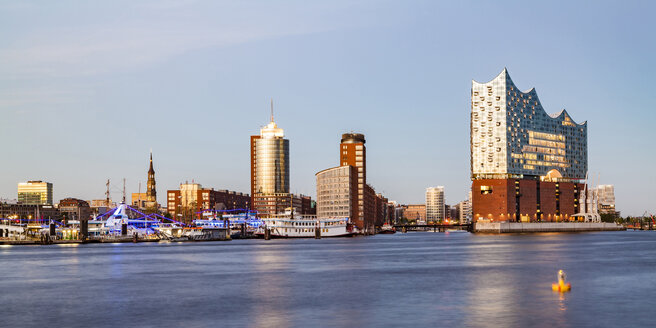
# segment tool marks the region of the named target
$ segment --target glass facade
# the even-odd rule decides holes
[[[262,128],[260,132],[260,137],[254,140],[255,144],[253,166],[254,164],[254,193],[274,194],[285,193],[289,193],[289,140],[284,139],[284,130],[277,127],[276,123],[272,120],[269,124]]]
[[[39,181],[27,181],[29,182],[18,183],[18,201],[20,204],[41,205],[53,205],[53,187],[52,183],[45,182]]]
[[[472,82],[471,119],[471,166],[472,178],[520,177],[525,176],[545,176],[549,171],[557,170],[563,178],[574,179],[584,179],[587,171],[587,121],[581,124],[575,123],[564,109],[556,115],[548,115],[543,108],[534,89],[524,92],[518,90],[505,69],[495,79],[486,83]]]
[[[289,193],[289,140],[280,138],[265,139],[261,138],[256,141],[256,147],[255,192],[268,194],[279,193]]]

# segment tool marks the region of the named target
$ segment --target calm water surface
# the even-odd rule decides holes
[[[358,238],[310,240],[250,240],[209,243],[114,244],[110,245],[0,247],[0,327],[243,327],[304,327],[321,326],[340,327],[433,326],[456,327],[653,327],[656,323],[656,231],[565,234],[475,235],[467,233],[411,233]],[[573,287],[572,293],[561,295],[550,290],[558,269],[565,270]]]

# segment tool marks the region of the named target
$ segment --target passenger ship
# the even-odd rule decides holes
[[[262,224],[256,233],[259,235],[264,235],[265,230],[269,229],[271,237],[286,238],[344,237],[353,235],[352,226],[349,222],[349,218],[317,218],[316,216],[302,215],[291,215],[288,210],[285,214],[281,214],[270,218],[261,218]]]

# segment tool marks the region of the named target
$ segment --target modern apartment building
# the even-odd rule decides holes
[[[579,212],[578,195],[584,188],[583,180],[587,171],[587,123],[576,123],[565,110],[553,115],[548,115],[543,108],[534,89],[523,92],[516,87],[505,68],[497,77],[486,83],[472,81],[471,100],[471,164],[473,220],[512,221],[553,221],[568,220],[570,216]]]
[[[315,174],[316,178],[317,192],[317,216],[321,218],[357,218],[358,203],[357,172],[356,167],[347,165],[335,167],[323,170]]]
[[[610,214],[618,216],[620,212],[616,211],[615,202],[614,185],[599,185],[596,189],[598,205],[599,214]]]
[[[320,217],[333,215],[348,216],[353,224],[364,233],[374,233],[376,226],[382,225],[385,220],[389,220],[390,214],[394,210],[388,210],[387,199],[382,195],[375,192],[374,188],[366,183],[366,158],[365,135],[358,133],[344,133],[341,138],[339,152],[339,166],[324,170],[317,173],[317,213]]]
[[[425,193],[426,211],[426,218],[428,222],[438,222],[443,221],[446,217],[445,212],[444,189],[443,185],[436,187],[431,187],[427,188]]]
[[[471,220],[471,202],[468,200],[464,200],[457,204],[458,210],[458,215],[459,223],[462,224],[466,224],[470,222]]]
[[[17,187],[18,197],[18,204],[35,205],[53,205],[53,184],[48,182],[44,182],[40,180],[31,181],[18,183],[18,189]]]

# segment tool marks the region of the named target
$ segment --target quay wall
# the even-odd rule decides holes
[[[575,232],[598,231],[615,231],[626,230],[626,228],[620,225],[613,223],[607,223],[603,222],[599,223],[577,222],[533,222],[529,223],[511,222],[477,222],[474,227],[474,232],[481,233],[519,233],[542,232]]]

